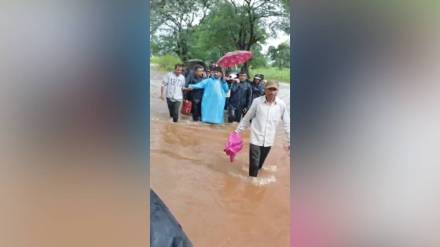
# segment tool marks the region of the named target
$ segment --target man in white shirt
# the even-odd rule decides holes
[[[183,98],[182,90],[185,85],[185,78],[182,73],[183,69],[183,65],[179,64],[175,64],[175,72],[170,72],[166,74],[163,80],[161,88],[161,94],[160,98],[164,101],[164,90],[166,88],[165,93],[170,116],[174,122],[178,122],[180,105]]]
[[[279,88],[278,82],[274,81],[268,81],[265,85],[265,95],[262,96],[255,99],[247,113],[242,120],[235,131],[239,133],[250,127],[251,134],[249,164],[249,176],[253,177],[257,177],[259,171],[262,167],[267,156],[274,142],[277,126],[281,120],[283,123],[283,127],[287,135],[288,144],[290,150],[290,117],[286,105],[277,95]]]

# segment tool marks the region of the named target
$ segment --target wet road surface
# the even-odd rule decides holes
[[[283,247],[290,246],[290,180],[289,153],[284,149],[285,141],[285,134],[282,128],[278,129],[277,138],[260,174],[257,180],[252,180],[248,177],[249,135],[248,131],[243,135],[246,145],[232,164],[223,151],[228,136],[235,128],[237,124],[226,124],[222,126],[214,126],[192,122],[190,117],[182,116],[177,124],[170,122],[166,102],[159,100],[160,90],[160,82],[164,74],[152,69],[151,73],[150,116],[150,181],[151,187],[164,201],[181,224],[188,236],[196,247]],[[279,95],[288,105],[290,100],[289,86],[282,86]]]

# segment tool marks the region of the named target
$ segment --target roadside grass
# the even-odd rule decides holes
[[[251,68],[250,71],[251,80],[255,74],[263,74],[265,80],[276,80],[283,83],[290,83],[290,69],[288,68],[283,68],[280,70],[279,68],[271,67],[264,67],[260,68]]]

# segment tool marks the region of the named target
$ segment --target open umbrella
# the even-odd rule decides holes
[[[187,61],[186,62],[185,64],[188,69],[192,69],[195,65],[199,65],[203,67],[205,70],[207,66],[203,60],[197,59],[191,59]]]
[[[217,61],[217,64],[223,68],[230,68],[240,64],[244,64],[252,58],[252,53],[249,51],[240,50],[236,51],[230,52],[227,53]]]

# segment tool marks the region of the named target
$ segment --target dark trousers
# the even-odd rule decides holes
[[[181,102],[179,101],[171,101],[168,97],[167,99],[167,103],[169,111],[170,117],[173,118],[173,122],[178,122],[179,115],[179,111]]]
[[[193,99],[192,102],[192,112],[193,120],[196,121],[200,121],[201,117],[201,100],[199,99]]]
[[[229,105],[228,110],[228,121],[229,123],[236,122],[240,122],[243,114],[243,109],[238,107],[235,107],[231,105]]]
[[[249,176],[255,177],[259,176],[258,175],[259,170],[263,167],[264,162],[270,151],[271,147],[266,147],[250,144],[249,169]]]

